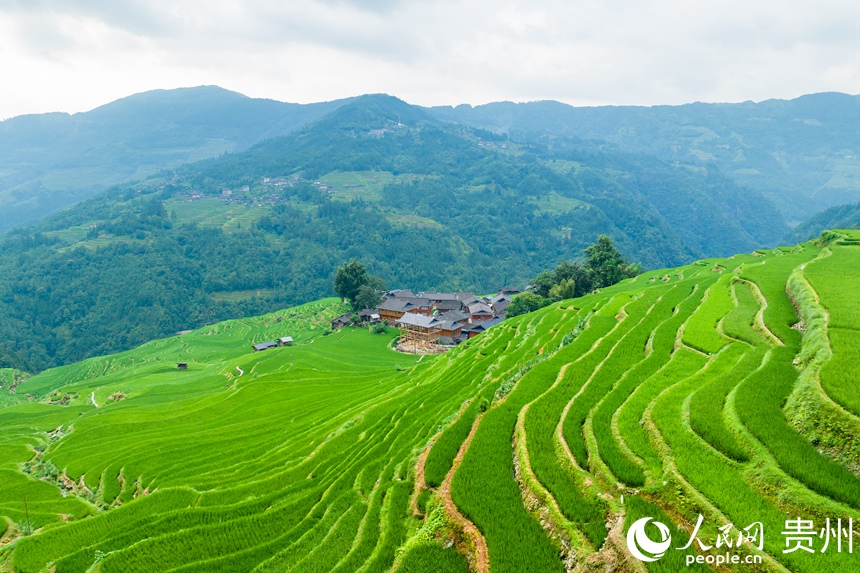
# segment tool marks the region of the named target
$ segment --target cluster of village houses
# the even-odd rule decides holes
[[[387,292],[377,308],[345,313],[331,321],[332,328],[336,330],[348,326],[381,323],[397,328],[401,331],[399,348],[405,351],[412,349],[416,352],[432,351],[432,347],[440,347],[456,345],[485,331],[503,320],[513,295],[520,293],[518,289],[509,287],[500,290],[497,295],[478,298],[471,292],[422,292],[417,294],[409,290],[395,290]],[[277,340],[262,342],[252,346],[255,352],[281,346],[291,346],[294,340],[288,336]]]
[[[359,323],[371,323],[382,322],[401,330],[400,346],[407,347],[411,343],[417,345],[435,344],[440,345],[455,345],[479,334],[503,320],[512,296],[521,291],[510,287],[499,290],[498,295],[478,298],[472,292],[427,292],[415,293],[409,290],[390,290],[376,309],[365,309],[356,314]],[[336,329],[353,324],[353,313],[347,313],[332,320],[332,327]]]

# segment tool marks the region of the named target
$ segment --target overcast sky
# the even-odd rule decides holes
[[[124,96],[151,89],[214,84],[252,96],[295,102],[312,102],[382,91],[419,105],[433,105],[553,99],[576,105],[621,104],[676,104],[697,101],[736,101],[787,98],[820,91],[860,92],[860,2],[825,0],[535,0],[512,2],[493,0],[242,0],[0,0],[0,119],[27,113],[84,111]]]

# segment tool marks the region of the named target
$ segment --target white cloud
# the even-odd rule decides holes
[[[449,0],[296,0],[288,3],[268,0],[227,1],[141,0],[109,3],[98,0],[0,0],[0,117],[55,110],[82,111],[141,90],[214,83],[252,96],[304,102],[325,100],[371,92],[387,92],[411,102],[426,105],[555,99],[576,104],[653,104],[793,97],[814,91],[860,92],[860,4],[836,1],[743,2],[739,0],[633,2],[618,0],[531,1]]]

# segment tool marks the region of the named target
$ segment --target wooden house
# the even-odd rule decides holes
[[[432,311],[432,304],[430,300],[425,298],[401,298],[393,297],[385,300],[380,304],[377,310],[381,320],[394,323],[407,313],[418,314],[429,316]]]
[[[462,333],[464,324],[448,320],[443,320],[438,324],[439,334],[439,342],[443,344],[455,344],[457,339]]]
[[[352,324],[352,317],[353,313],[349,312],[336,318],[331,321],[331,326],[335,331],[345,326],[348,326]]]
[[[257,352],[276,347],[278,346],[278,343],[274,341],[268,341],[253,345],[254,352]]]
[[[502,322],[503,318],[497,317],[490,320],[474,323],[463,327],[463,334],[468,335],[468,338],[472,338],[492,327]]]
[[[493,318],[495,314],[491,306],[485,303],[476,301],[468,306],[468,313],[472,322],[479,322],[489,320]]]
[[[494,297],[489,298],[488,302],[492,308],[496,316],[505,316],[507,308],[512,300],[512,298],[506,294],[501,294]]]

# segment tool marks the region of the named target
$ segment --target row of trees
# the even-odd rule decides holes
[[[508,307],[507,316],[510,317],[534,311],[547,305],[554,301],[582,296],[597,289],[613,285],[624,279],[637,276],[641,269],[639,263],[629,263],[614,246],[610,238],[605,235],[599,235],[597,242],[584,250],[585,258],[583,262],[562,261],[555,269],[542,271],[533,281],[530,291],[516,296]]]

